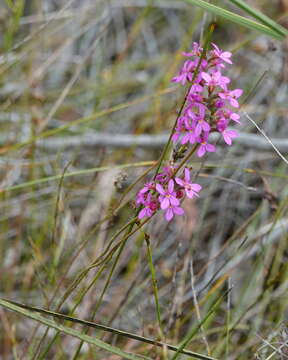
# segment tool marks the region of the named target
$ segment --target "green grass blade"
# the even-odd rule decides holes
[[[248,14],[258,20],[263,24],[269,27],[277,32],[281,35],[286,37],[288,34],[288,30],[283,27],[267,16],[261,12],[255,9],[250,6],[245,2],[242,0],[227,0],[229,1],[240,8]]]
[[[183,0],[186,2],[200,7],[205,10],[209,11],[215,15],[219,16],[237,24],[243,26],[252,30],[255,30],[279,40],[283,40],[285,36],[280,34],[276,31],[267,26],[249,19],[217,6],[211,4],[205,1],[201,0]]]
[[[19,306],[14,303],[11,303],[0,298],[0,305],[8,309],[21,314],[29,318],[39,322],[49,327],[57,330],[68,335],[75,337],[85,342],[96,346],[108,352],[119,356],[124,359],[135,360],[142,360],[144,359],[151,360],[151,358],[140,356],[125,352],[116,347],[106,343],[98,339],[94,335],[93,337],[86,335],[79,331],[55,322],[40,315],[32,312]]]
[[[9,300],[0,299],[0,305],[10,310],[15,311],[31,318],[37,320],[37,318],[30,316],[33,312],[40,313],[64,321],[64,320],[84,325],[89,327],[108,332],[121,336],[133,339],[142,342],[151,344],[162,347],[165,346],[170,350],[174,351],[178,351],[178,348],[175,346],[160,342],[155,340],[131,333],[125,331],[102,325],[96,323],[83,320],[59,313],[43,309],[22,304]],[[188,355],[196,359],[209,360],[217,360],[217,359],[204,355],[200,354],[184,349],[179,352],[186,355]],[[41,320],[47,318],[40,316]],[[54,321],[53,324],[58,325]],[[136,358],[139,359],[139,357]]]
[[[143,161],[143,162],[127,164],[107,166],[94,168],[86,169],[70,172],[68,172],[63,175],[63,173],[57,175],[46,177],[41,178],[15,185],[6,188],[0,189],[0,194],[4,192],[23,189],[29,187],[44,183],[51,181],[55,181],[59,180],[63,177],[64,178],[75,176],[83,176],[88,175],[93,173],[106,171],[112,169],[123,169],[135,167],[145,167],[153,165],[156,161]]]

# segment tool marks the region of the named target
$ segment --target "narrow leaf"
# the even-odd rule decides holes
[[[29,318],[37,321],[49,327],[57,330],[68,335],[75,337],[85,342],[96,346],[108,352],[119,356],[124,359],[135,360],[142,360],[144,359],[151,360],[151,358],[140,356],[125,352],[116,347],[106,343],[94,337],[89,336],[84,334],[79,331],[55,322],[44,317],[40,315],[27,310],[19,306],[7,301],[0,299],[0,305],[10,310],[14,311],[23,315]]]
[[[55,181],[59,180],[63,177],[64,178],[75,176],[83,176],[88,175],[94,173],[106,171],[112,169],[122,169],[134,167],[144,167],[153,165],[156,162],[152,161],[145,161],[143,162],[135,163],[119,165],[106,166],[102,167],[86,169],[70,172],[68,172],[63,175],[63,173],[57,175],[46,177],[41,178],[15,185],[6,188],[0,189],[0,194],[4,192],[22,189],[51,181]]]
[[[263,24],[273,29],[281,35],[283,36],[287,36],[288,34],[288,30],[283,27],[267,16],[261,12],[253,8],[245,2],[242,0],[228,0],[256,19],[260,21]]]
[[[64,320],[79,324],[100,330],[112,333],[121,336],[129,338],[160,347],[166,347],[170,350],[174,351],[178,351],[183,354],[188,355],[196,359],[209,360],[217,360],[217,359],[204,355],[197,353],[184,349],[179,350],[176,346],[171,345],[154,340],[150,338],[145,337],[117,329],[92,322],[83,320],[73,317],[59,313],[43,309],[22,304],[9,300],[0,299],[0,305],[9,309],[20,313],[31,318],[38,320],[35,318],[30,316],[31,312],[25,312],[23,309],[44,314],[63,321]],[[41,319],[47,319],[45,318],[41,317]]]
[[[205,1],[201,0],[183,0],[189,3],[198,6],[216,15],[224,18],[239,25],[243,26],[252,30],[255,30],[279,40],[284,40],[284,35],[279,34],[279,33],[267,26],[249,19],[217,6],[211,4]]]

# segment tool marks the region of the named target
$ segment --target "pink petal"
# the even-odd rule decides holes
[[[202,186],[198,184],[194,183],[196,184],[191,184],[191,187],[193,191],[199,192],[202,188]]]
[[[199,136],[201,134],[202,130],[202,124],[200,123],[198,123],[195,128],[195,136]]]
[[[171,198],[170,196],[170,201],[171,205],[176,206],[178,206],[180,202],[179,201],[176,197],[172,196]]]
[[[209,132],[210,130],[210,125],[206,122],[204,120],[202,127],[204,130],[204,131]]]
[[[232,106],[236,108],[240,107],[239,106],[239,104],[237,100],[233,98],[231,98],[229,99],[231,106]]]
[[[200,146],[197,152],[198,157],[201,157],[205,154],[206,150],[204,145],[200,145]]]
[[[239,122],[240,116],[236,113],[232,113],[230,116],[231,120],[232,120],[240,124],[240,120]]]
[[[238,98],[243,94],[243,90],[241,89],[236,89],[230,92],[231,96],[233,96],[237,98]]]
[[[187,189],[186,188],[186,193],[187,197],[191,199],[196,195],[198,196],[194,191],[190,189],[191,190]]]
[[[173,218],[174,214],[171,207],[169,207],[166,212],[165,215],[165,217],[168,222]]]
[[[170,205],[169,199],[166,197],[161,201],[161,209],[163,209],[163,210],[167,209]]]
[[[224,131],[223,133],[223,136],[225,143],[229,145],[229,146],[232,145],[232,141],[228,134],[227,135]]]
[[[211,152],[215,152],[216,150],[215,146],[211,144],[207,144],[206,147],[206,151]]]
[[[218,93],[218,95],[221,99],[225,100],[227,97],[228,96],[224,93]]]
[[[175,214],[179,215],[183,215],[184,214],[184,210],[180,207],[174,207],[173,209]]]
[[[138,217],[140,219],[141,219],[146,216],[146,208],[144,208],[139,212]]]
[[[156,188],[157,192],[164,196],[165,194],[166,196],[166,193],[163,188],[162,185],[158,184],[156,184]]]
[[[186,133],[183,137],[181,141],[181,145],[182,143],[183,145],[187,143],[189,140],[189,133]]]
[[[235,130],[227,130],[226,133],[228,133],[231,138],[235,138],[239,136],[238,132]]]
[[[190,170],[187,168],[186,167],[184,171],[185,177],[185,181],[188,182],[190,181]]]
[[[201,71],[201,76],[205,81],[209,83],[211,81],[211,77],[208,73],[202,72]]]
[[[168,183],[168,189],[169,193],[172,193],[174,189],[174,182],[171,178]]]
[[[183,180],[179,178],[175,178],[176,183],[181,186],[184,186],[184,181]]]

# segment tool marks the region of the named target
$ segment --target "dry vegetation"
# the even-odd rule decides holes
[[[178,346],[187,338],[186,349],[203,355],[203,359],[288,359],[287,304],[287,263],[288,197],[286,155],[288,151],[287,84],[288,75],[287,40],[281,42],[213,16],[183,1],[105,0],[54,0],[1,1],[0,112],[0,297],[112,327],[112,331],[103,331],[35,312],[15,313],[0,307],[0,359],[118,359],[125,358],[91,344],[91,339],[100,339],[125,352],[136,354],[134,358],[171,359],[175,352],[112,332],[118,329]],[[240,137],[231,148],[219,143],[217,152],[201,161],[194,157],[190,163],[204,190],[198,200],[185,202],[186,215],[168,224],[159,213],[141,230],[126,238],[127,229],[115,236],[134,216],[133,198],[144,180],[143,176],[159,157],[182,101],[183,91],[170,81],[182,62],[181,51],[188,49],[192,41],[198,39],[211,21],[218,22],[212,39],[223,48],[233,50],[235,65],[230,75],[235,85],[244,89],[246,96],[242,109]],[[249,3],[285,25],[286,0],[250,0]],[[164,335],[159,333],[145,235],[150,236]],[[259,132],[249,118],[256,122],[283,155],[284,160]],[[89,334],[90,338],[81,345],[79,334]],[[188,355],[178,354],[175,358],[188,359]]]

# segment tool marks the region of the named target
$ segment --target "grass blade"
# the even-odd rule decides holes
[[[38,179],[26,182],[11,186],[6,188],[0,189],[0,193],[10,191],[17,190],[33,186],[51,181],[61,180],[62,176],[64,178],[75,176],[83,176],[91,174],[98,172],[102,172],[111,169],[124,169],[132,167],[145,167],[153,165],[156,161],[143,161],[143,162],[127,164],[119,165],[106,166],[94,168],[80,170],[66,173],[63,176],[63,173],[57,175],[45,177]]]
[[[151,358],[140,356],[125,352],[116,347],[106,343],[98,339],[94,336],[92,337],[84,334],[79,331],[55,322],[40,315],[32,312],[22,307],[15,303],[10,302],[0,299],[0,305],[8,309],[21,314],[29,318],[37,321],[49,327],[57,330],[68,335],[75,337],[85,342],[96,346],[108,352],[119,356],[124,359],[135,360],[142,360],[144,359],[151,360]]]
[[[285,36],[276,31],[270,27],[239,15],[227,10],[217,6],[211,4],[205,1],[201,0],[183,0],[189,3],[200,7],[205,10],[209,11],[215,15],[219,16],[237,24],[243,26],[252,30],[258,31],[279,40],[283,40]]]
[[[286,37],[288,34],[288,30],[286,29],[264,14],[256,9],[253,8],[246,3],[242,0],[227,0],[229,1],[240,8],[248,14],[258,20],[263,24],[269,27],[277,32],[281,35]]]
[[[63,321],[64,320],[84,325],[89,327],[108,332],[121,336],[137,340],[141,342],[147,343],[155,345],[159,347],[165,346],[169,349],[173,351],[178,351],[179,349],[175,346],[167,344],[162,343],[149,338],[134,334],[121,330],[91,322],[83,320],[59,313],[43,309],[22,304],[9,300],[0,299],[0,305],[10,310],[15,311],[23,315],[41,322],[49,326],[47,323],[42,322],[43,319],[48,321],[47,319],[37,314],[33,314],[33,312],[41,313]],[[217,360],[209,356],[204,355],[193,352],[185,349],[183,349],[178,352],[184,354],[196,359],[209,360]],[[56,323],[54,322],[50,322],[54,325],[50,327],[52,327],[60,331],[63,331],[57,327],[55,327]],[[94,340],[96,338],[84,335],[87,337]],[[139,357],[135,357],[135,354],[133,359],[139,359]],[[66,329],[74,330],[68,327]],[[76,332],[80,335],[82,333]]]

